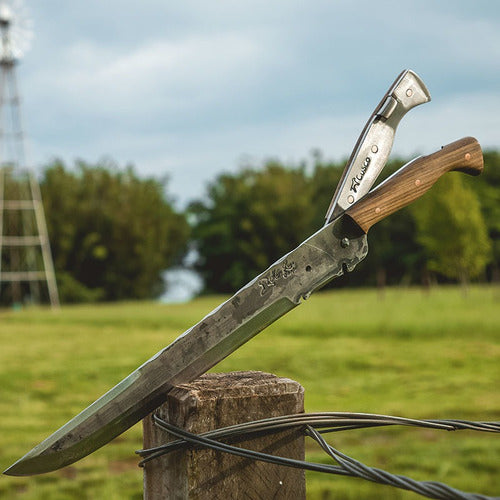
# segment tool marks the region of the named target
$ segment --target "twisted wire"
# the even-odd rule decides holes
[[[440,482],[424,481],[417,481],[401,475],[395,475],[379,469],[367,466],[335,449],[324,440],[322,434],[347,430],[383,426],[402,425],[452,431],[467,430],[495,433],[500,432],[500,422],[475,422],[463,420],[420,420],[365,413],[328,412],[290,415],[253,421],[214,430],[197,435],[178,428],[154,414],[154,423],[178,439],[162,446],[136,451],[144,459],[138,464],[142,466],[149,461],[189,445],[201,446],[247,458],[285,466],[326,473],[354,477],[411,491],[426,497],[443,500],[491,500],[498,497],[490,497],[475,493],[465,493]],[[321,464],[271,455],[230,445],[219,441],[221,439],[232,439],[243,436],[247,438],[258,434],[278,432],[294,428],[303,430],[305,434],[315,440],[319,445],[338,465]]]

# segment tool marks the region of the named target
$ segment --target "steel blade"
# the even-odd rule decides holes
[[[73,463],[104,445],[139,421],[161,404],[166,398],[166,394],[174,385],[191,381],[205,372],[274,321],[298,305],[305,298],[332,279],[352,269],[366,256],[368,249],[366,235],[348,218],[342,217],[321,229],[294,250],[283,257],[169,345],[137,369],[112,389],[20,459],[3,473],[10,475],[29,475],[49,472]]]

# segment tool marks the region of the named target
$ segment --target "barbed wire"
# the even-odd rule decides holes
[[[214,450],[233,454],[242,457],[284,466],[299,468],[314,471],[358,478],[411,491],[426,497],[441,500],[492,500],[499,497],[491,497],[475,493],[466,493],[439,482],[427,481],[418,481],[404,476],[392,474],[383,470],[367,466],[335,449],[325,441],[322,434],[364,428],[399,425],[451,431],[466,430],[495,433],[500,433],[500,422],[477,422],[462,420],[421,420],[365,413],[326,412],[289,415],[258,420],[213,430],[200,434],[194,434],[174,426],[158,416],[154,414],[154,423],[178,439],[157,447],[136,451],[143,459],[139,465],[143,466],[149,461],[190,445],[209,448]],[[308,436],[315,440],[319,445],[338,465],[316,463],[272,455],[231,445],[218,441],[278,432],[293,428],[300,429]]]

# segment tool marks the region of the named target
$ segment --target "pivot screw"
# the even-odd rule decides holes
[[[347,248],[350,244],[350,240],[346,237],[344,237],[341,241],[341,247],[343,248]]]

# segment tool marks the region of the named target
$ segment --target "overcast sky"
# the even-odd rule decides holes
[[[140,175],[170,176],[169,192],[180,204],[204,193],[204,185],[222,171],[236,171],[245,160],[257,165],[269,157],[296,162],[308,158],[313,147],[321,149],[326,158],[338,160],[348,155],[370,113],[399,72],[408,67],[419,74],[432,94],[432,101],[411,111],[400,125],[394,147],[395,154],[431,153],[442,145],[466,135],[476,136],[484,147],[500,147],[500,2],[493,0],[346,1],[334,0],[201,1],[121,0],[70,2],[61,0],[25,1],[34,23],[34,39],[19,68],[24,119],[30,142],[30,161],[37,167],[58,156],[71,164],[77,157],[93,163],[107,155],[122,164],[133,163]]]

